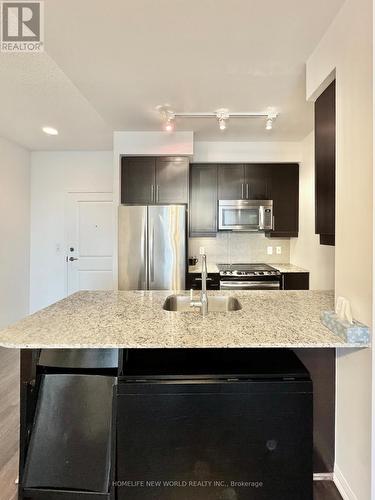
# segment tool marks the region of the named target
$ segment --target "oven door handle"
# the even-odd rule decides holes
[[[280,281],[220,281],[220,290],[231,290],[235,289],[239,290],[244,289],[244,290],[249,289],[266,289],[264,290],[273,289],[280,289]]]

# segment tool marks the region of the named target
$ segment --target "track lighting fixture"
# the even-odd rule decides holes
[[[262,112],[229,112],[228,109],[222,108],[212,112],[175,112],[170,109],[169,105],[162,106],[157,106],[157,110],[161,115],[165,131],[172,132],[175,128],[175,117],[190,118],[206,118],[216,117],[220,130],[225,131],[228,125],[229,118],[259,118],[261,117],[266,118],[266,130],[272,130],[274,121],[277,117],[278,113],[270,110]]]

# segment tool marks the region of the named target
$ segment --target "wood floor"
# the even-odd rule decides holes
[[[1,500],[16,500],[17,492],[17,487],[15,483],[18,473],[18,433],[19,411],[19,350],[0,349],[0,494]],[[314,483],[314,500],[343,500],[333,484],[333,483],[318,481]]]
[[[17,488],[15,481],[18,475],[18,450],[19,406],[19,350],[0,349],[0,496],[2,500],[16,500]]]
[[[314,500],[342,500],[341,496],[333,482],[323,481],[314,481]]]

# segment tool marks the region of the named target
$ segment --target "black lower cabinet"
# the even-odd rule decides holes
[[[39,393],[31,435],[27,450],[24,470],[21,477],[20,498],[34,500],[44,499],[53,500],[84,500],[88,499],[107,500],[113,499],[114,459],[114,410],[113,412],[115,378],[106,376],[61,374],[48,374],[41,377]]]
[[[272,366],[272,356],[268,355],[269,370],[259,361],[260,353],[254,353],[256,370],[252,370],[251,358],[246,354],[247,368],[227,365],[225,371],[205,368],[205,376],[183,380],[183,370],[180,366],[175,378],[159,376],[163,370],[151,376],[146,373],[141,382],[138,372],[136,377],[124,377],[118,386],[117,417],[117,500],[208,500],[212,499],[245,500],[312,500],[312,384],[307,372],[300,369],[298,375],[290,365],[284,368],[278,359],[278,374]],[[294,354],[287,353],[288,360],[294,359]],[[295,358],[296,366],[301,363]]]
[[[282,273],[281,288],[284,290],[309,290],[309,272],[294,272],[292,273]]]

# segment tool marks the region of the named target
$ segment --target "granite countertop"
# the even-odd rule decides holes
[[[273,267],[283,273],[289,273],[310,272],[307,270],[299,267],[292,264],[276,264],[270,263],[269,266]],[[219,273],[219,270],[216,264],[208,262],[207,265],[207,269],[208,273]],[[189,266],[188,273],[201,273],[201,264],[199,263],[194,266]]]
[[[250,347],[365,347],[359,344],[348,344],[325,327],[320,320],[320,313],[325,310],[333,310],[333,292],[311,291],[267,291],[209,292],[209,295],[235,295],[242,304],[242,310],[228,313],[211,313],[203,318],[198,311],[185,313],[164,311],[162,306],[166,297],[173,292],[165,291],[90,291],[77,293],[0,331],[0,346],[12,348],[139,348]]]
[[[306,269],[296,266],[292,264],[275,264],[271,263],[270,265],[281,272],[282,273],[307,273],[310,272]]]

